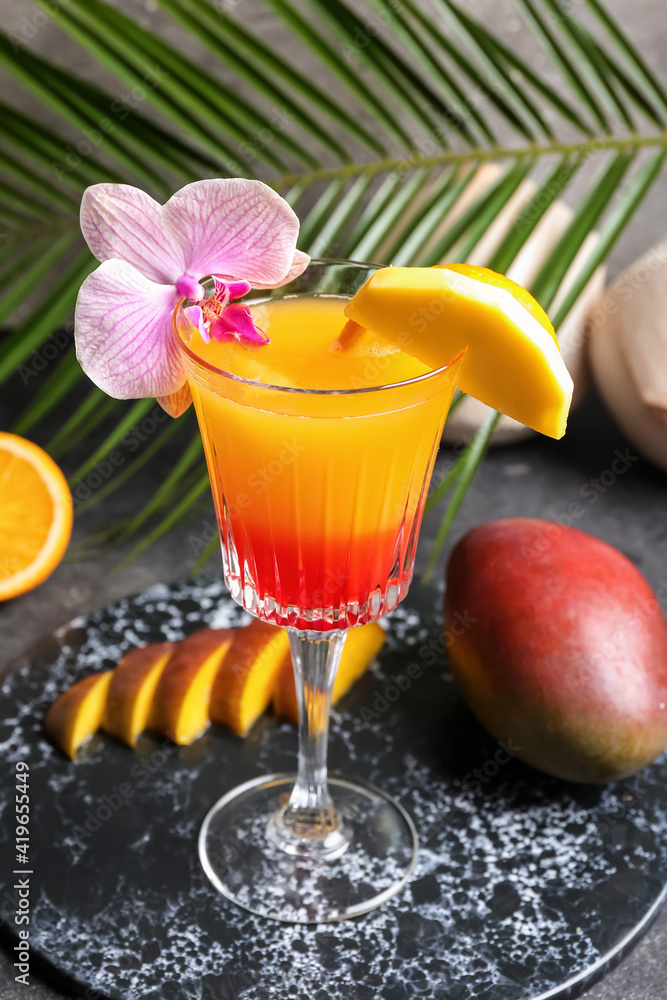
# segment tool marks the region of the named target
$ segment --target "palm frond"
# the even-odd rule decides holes
[[[667,94],[664,88],[650,67],[642,57],[629,38],[619,27],[610,14],[598,0],[584,0],[588,7],[604,27],[607,33],[620,51],[626,62],[631,73],[633,73],[644,93],[653,100],[661,112],[661,120],[663,124],[667,119]]]
[[[23,414],[13,427],[13,432],[20,435],[26,435],[37,423],[51,412],[56,406],[75,386],[80,378],[80,368],[72,345],[44,383],[35,394],[29,411]]]
[[[317,55],[323,65],[341,80],[363,107],[376,119],[380,122],[388,135],[408,147],[412,145],[411,137],[403,128],[386,105],[365,82],[360,74],[356,72],[350,61],[346,60],[308,20],[300,14],[289,0],[267,0],[267,3],[301,41]]]
[[[87,249],[76,256],[59,280],[55,288],[50,289],[31,313],[23,320],[6,339],[3,346],[3,354],[0,363],[0,382],[16,372],[18,367],[29,359],[32,353],[42,347],[54,331],[71,317],[79,288],[83,280],[92,270],[96,263]]]
[[[151,399],[139,399],[130,406],[120,421],[92,453],[76,470],[70,478],[70,485],[73,489],[81,482],[88,473],[114,449],[116,448],[126,434],[132,430],[157,404]]]
[[[314,80],[306,76],[291,62],[281,57],[280,53],[244,28],[242,24],[225,15],[221,8],[195,0],[164,0],[163,6],[178,20],[196,35],[237,72],[240,79],[249,82],[273,103],[279,103],[281,108],[294,115],[295,121],[345,162],[351,159],[349,151],[321,124],[318,115],[323,114],[364,146],[381,156],[386,154],[386,149],[341,103],[335,100]],[[289,94],[289,90],[298,92],[302,104],[296,104]],[[314,105],[314,114],[303,107],[308,104]]]
[[[664,165],[667,151],[663,149],[654,154],[636,175],[618,200],[612,211],[601,228],[599,241],[553,316],[553,323],[556,328],[560,327],[598,267],[606,260],[637,208],[660,173]]]
[[[120,406],[119,402],[108,397],[99,388],[92,388],[61,426],[57,432],[48,441],[45,447],[51,456],[57,459],[71,451],[88,435],[93,435],[98,426],[115,410]],[[34,400],[21,416],[21,420],[32,423]]]
[[[77,506],[77,514],[81,515],[88,512],[131,480],[160,452],[169,444],[174,436],[182,430],[181,421],[171,421],[154,437],[152,441],[118,472],[115,477],[92,493]]]
[[[39,283],[50,274],[55,265],[76,239],[74,233],[70,228],[54,238],[54,232],[50,231],[40,236],[27,246],[24,252],[9,271],[4,274],[0,280],[0,288],[8,288],[0,303],[0,324],[4,323],[24,301],[32,290],[39,287]],[[11,340],[5,343],[5,349],[11,350]],[[21,338],[16,336],[15,341],[18,349]],[[51,334],[52,328],[47,327],[46,334]],[[11,374],[12,369],[7,367],[7,374]],[[0,372],[4,371],[0,361]]]
[[[492,412],[486,419],[479,432],[466,448],[461,457],[442,484],[441,496],[454,485],[452,497],[441,523],[428,562],[424,575],[424,582],[428,582],[450,529],[487,450],[500,417],[500,413]]]
[[[167,503],[171,506],[171,501],[174,489],[182,483],[184,477],[201,456],[203,449],[201,437],[196,431],[190,442],[174,465],[169,474],[147,503],[123,529],[119,537],[119,542],[133,536],[154,513],[164,508]],[[197,482],[202,477],[198,473]]]
[[[433,264],[450,257],[484,263],[504,272],[511,266],[558,197],[569,195],[576,176],[580,191],[568,225],[537,272],[531,289],[560,326],[662,170],[667,148],[667,94],[663,83],[600,0],[584,0],[593,28],[553,0],[512,0],[547,60],[549,72],[535,71],[525,58],[470,14],[462,0],[360,0],[265,0],[266,6],[304,56],[304,66],[211,0],[161,0],[162,11],[202,49],[202,59],[189,56],[104,0],[71,0],[53,12],[54,21],[118,81],[117,89],[104,89],[0,34],[0,55],[6,68],[61,124],[46,128],[19,109],[0,102],[0,323],[15,322],[1,344],[0,381],[22,376],[31,396],[14,429],[45,436],[48,450],[66,464],[85,440],[90,452],[71,477],[79,485],[156,404],[150,400],[122,404],[85,385],[67,338],[53,365],[37,364],[54,332],[71,318],[77,287],[95,264],[78,237],[78,203],[84,187],[101,180],[140,183],[161,198],[185,181],[218,174],[259,176],[285,195],[302,218],[301,247],[309,252],[399,264]],[[166,448],[183,449],[144,510],[102,534],[124,540],[146,531],[134,556],[197,509],[208,493],[199,440],[190,436],[191,415],[163,428],[76,510],[87,511],[126,484]],[[492,415],[429,499],[430,506],[451,495],[430,564],[431,569],[491,439],[497,416]],[[480,261],[480,249],[510,212],[513,218]],[[66,412],[55,435],[49,425],[56,407]],[[199,557],[198,564],[217,547],[212,542]],[[598,242],[586,239],[597,226]]]

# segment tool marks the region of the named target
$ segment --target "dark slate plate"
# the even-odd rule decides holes
[[[366,917],[320,928],[285,925],[256,918],[218,896],[202,874],[196,852],[197,831],[211,803],[229,788],[259,774],[293,768],[297,736],[291,726],[263,718],[246,741],[216,729],[185,750],[143,736],[136,752],[96,735],[85,757],[73,765],[42,737],[41,722],[47,704],[76,678],[114,664],[130,645],[179,637],[206,623],[223,626],[241,623],[244,617],[217,582],[200,581],[158,587],[72,622],[34,647],[7,675],[2,692],[0,740],[5,765],[0,784],[3,911],[9,933],[15,933],[12,902],[14,762],[29,763],[31,806],[31,951],[92,996],[128,1000],[417,1000],[516,1000],[575,995],[644,929],[662,901],[667,880],[667,759],[626,783],[603,787],[565,785],[512,761],[482,732],[461,701],[450,678],[435,611],[441,595],[414,586],[410,599],[390,619],[388,641],[377,668],[357,685],[334,715],[330,746],[331,768],[366,778],[398,797],[414,818],[422,843],[416,875],[403,893]]]

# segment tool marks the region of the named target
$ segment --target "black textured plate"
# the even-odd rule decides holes
[[[360,682],[334,713],[330,745],[331,768],[370,780],[398,798],[414,817],[422,842],[417,871],[406,891],[366,917],[320,928],[286,925],[255,918],[217,895],[200,869],[196,847],[199,827],[211,803],[232,786],[266,772],[292,769],[296,758],[295,729],[264,717],[245,741],[216,728],[185,750],[143,736],[136,752],[96,735],[83,759],[72,765],[41,735],[44,710],[77,677],[112,665],[136,643],[178,638],[204,624],[235,625],[245,618],[216,581],[159,586],[74,621],[34,647],[7,675],[2,692],[0,743],[5,764],[1,780],[3,909],[7,930],[15,935],[12,885],[18,877],[30,879],[30,949],[93,996],[127,1000],[326,1000],[411,1000],[415,998],[515,1000],[574,995],[643,931],[661,903],[667,878],[667,761],[663,759],[627,783],[601,787],[567,785],[525,768],[483,733],[460,700],[450,678],[434,610],[441,595],[414,586],[409,602],[391,616],[388,642],[377,667]],[[14,764],[28,762],[31,803],[30,876],[15,876],[14,829]],[[235,844],[229,843],[229,863],[234,864]]]

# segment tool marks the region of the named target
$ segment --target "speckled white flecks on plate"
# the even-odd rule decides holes
[[[402,894],[364,918],[320,927],[289,926],[253,916],[216,894],[200,868],[196,847],[198,830],[210,805],[233,786],[262,773],[293,769],[296,751],[295,729],[266,716],[245,741],[213,728],[188,749],[143,735],[135,752],[98,734],[75,765],[67,761],[43,736],[41,726],[46,706],[76,678],[112,666],[135,644],[178,638],[200,626],[231,627],[248,620],[217,582],[191,581],[155,588],[74,621],[38,644],[6,678],[2,691],[0,745],[4,765],[0,788],[2,873],[11,899],[13,764],[22,759],[31,766],[31,947],[61,972],[103,996],[125,1000],[339,1000],[474,1000],[531,1000],[585,977],[623,944],[650,915],[667,883],[667,763],[664,759],[627,783],[602,787],[566,785],[513,762],[497,765],[495,744],[481,730],[462,703],[451,680],[434,610],[439,594],[414,587],[410,599],[387,620],[388,640],[379,661],[333,713],[330,747],[331,768],[367,779],[397,797],[413,816],[422,847],[415,875]],[[226,844],[231,866],[240,844]]]

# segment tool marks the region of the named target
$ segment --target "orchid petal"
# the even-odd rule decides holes
[[[246,279],[252,283],[281,283],[292,265],[299,228],[298,218],[286,201],[263,182],[234,178],[223,179],[215,178],[192,182],[176,192],[162,208],[162,221],[170,239],[181,247],[186,263],[184,270],[201,278],[207,275],[219,275]]]
[[[247,294],[252,288],[251,284],[247,280],[224,279],[214,275],[215,289],[215,298],[225,304],[229,301],[232,301],[240,298]]]
[[[183,308],[183,313],[196,329],[197,328],[205,344],[209,342],[209,333],[206,327],[202,308],[197,305]]]
[[[95,384],[113,397],[121,399],[166,396],[181,388],[185,380],[184,366],[179,347],[172,331],[172,314],[176,304],[175,289],[169,285],[161,285],[149,280],[128,263],[118,260],[107,260],[86,278],[79,292],[75,315],[75,336],[77,357],[83,369]]]
[[[265,289],[276,288],[288,283],[303,273],[309,264],[311,259],[309,255],[299,250],[295,250],[291,266],[288,271],[282,279],[273,283],[262,283],[255,281],[252,282],[252,287],[256,289]]]
[[[214,276],[214,293],[213,298],[215,302],[220,304],[224,308],[230,300],[230,290],[231,280],[222,279],[218,276]]]
[[[173,418],[178,417],[188,409],[192,402],[192,397],[189,384],[186,381],[183,386],[174,393],[167,395],[157,397],[157,401],[162,408]]]
[[[211,323],[210,334],[212,340],[222,341],[234,338],[260,344],[265,344],[269,342],[268,337],[260,329],[256,327],[249,309],[246,305],[236,303],[226,307],[220,316]]]
[[[133,186],[123,184],[101,183],[87,188],[82,199],[80,217],[81,229],[91,251],[98,260],[118,259],[132,265],[145,277],[161,284],[173,283],[185,272],[183,251],[164,228],[161,215],[161,206],[145,192]]]

